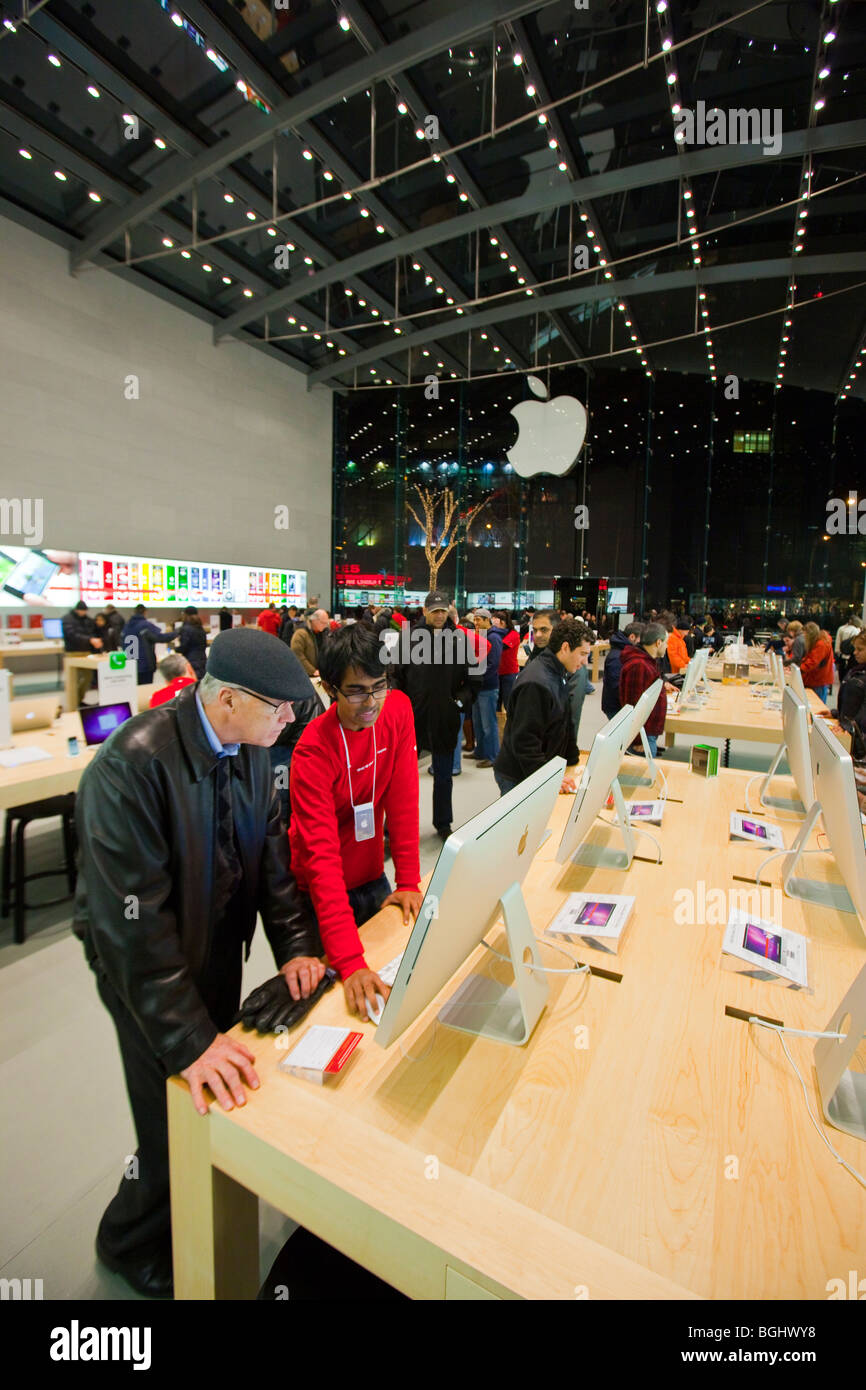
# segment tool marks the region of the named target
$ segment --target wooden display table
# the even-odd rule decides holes
[[[695,706],[674,714],[669,707],[664,730],[666,747],[673,746],[676,734],[724,740],[724,766],[728,766],[731,739],[779,745],[782,739],[782,718],[780,710],[766,710],[762,699],[757,699],[748,686],[717,684],[703,707]],[[811,713],[828,708],[810,689],[807,693]]]
[[[0,810],[13,806],[68,793],[77,789],[82,773],[97,749],[85,745],[80,719],[77,713],[65,713],[54,727],[13,735],[14,748],[38,747],[51,754],[51,759],[25,764],[13,769],[0,768]],[[80,750],[76,757],[68,754],[68,739],[71,734],[77,736]]]
[[[571,891],[587,888],[636,895],[636,907],[618,956],[574,946],[574,954],[608,975],[552,975],[548,1005],[526,1047],[510,1047],[436,1025],[435,1012],[472,966],[507,980],[511,970],[480,948],[414,1026],[387,1051],[376,1045],[373,1026],[349,1017],[339,984],[320,1001],[290,1041],[312,1022],[361,1028],[365,1037],[341,1076],[321,1087],[277,1071],[287,1041],[235,1031],[252,1049],[261,1085],[240,1109],[197,1115],[181,1078],[168,1080],[175,1298],[254,1298],[258,1279],[258,1196],[415,1299],[521,1298],[526,1299],[825,1299],[828,1279],[845,1275],[866,1240],[866,1192],[832,1158],[809,1122],[800,1087],[775,1037],[725,1014],[728,1006],[759,1012],[800,1028],[822,1028],[866,959],[866,939],[855,917],[784,899],[783,925],[809,933],[811,996],[738,976],[720,968],[721,925],[674,917],[682,890],[742,888],[733,875],[753,876],[762,852],[728,840],[729,811],[742,807],[748,774],[728,771],[709,781],[678,765],[665,767],[671,798],[662,827],[652,827],[663,848],[663,864],[635,861],[629,873],[558,865],[552,859],[572,798],[560,796],[551,819],[555,832],[529,869],[525,898],[538,936]],[[391,907],[362,928],[368,962],[379,969],[405,945],[408,930]],[[818,1113],[809,1039],[788,1039]],[[834,1129],[831,1141],[850,1164],[863,1170],[863,1145]],[[810,875],[835,877],[829,855],[809,856]],[[565,958],[542,945],[545,963],[566,968]],[[502,927],[487,934],[496,950],[505,946]],[[639,854],[654,856],[648,841],[640,837]],[[767,876],[779,883],[779,860]]]

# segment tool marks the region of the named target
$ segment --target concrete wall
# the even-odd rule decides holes
[[[308,591],[328,601],[331,584],[332,397],[328,390],[307,391],[303,377],[251,347],[235,343],[213,347],[209,325],[105,270],[90,270],[73,279],[68,273],[66,252],[6,218],[0,218],[0,494],[44,499],[44,545],[72,549],[184,558],[308,570]],[[289,507],[289,530],[275,529],[275,507]],[[139,400],[125,398],[125,378],[138,377]]]

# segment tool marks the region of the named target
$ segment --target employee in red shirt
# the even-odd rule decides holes
[[[153,693],[149,701],[149,707],[153,708],[174,698],[185,686],[196,683],[197,677],[189,661],[179,653],[170,653],[159,662],[157,669],[166,681],[166,686],[160,688]]]
[[[326,712],[310,724],[297,743],[291,763],[290,784],[292,815],[289,833],[293,871],[319,925],[324,952],[342,979],[348,1008],[366,1018],[366,1000],[375,1007],[375,994],[387,998],[390,988],[367,966],[358,928],[386,904],[398,905],[406,924],[420,909],[419,822],[419,788],[413,712],[409,699],[399,691],[389,690],[378,634],[359,622],[334,633],[321,653],[320,676],[332,703]],[[393,893],[384,871],[383,822],[386,814],[397,887]]]
[[[499,709],[507,710],[508,700],[519,671],[517,655],[520,642],[519,632],[513,628],[505,612],[500,611],[493,613],[493,625],[499,628],[503,634],[502,651],[499,669]]]
[[[268,608],[263,610],[258,616],[256,625],[272,635],[277,636],[282,622],[281,616],[277,610],[275,604],[271,603]]]

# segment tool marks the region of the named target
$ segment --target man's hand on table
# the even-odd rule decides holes
[[[317,987],[325,973],[325,964],[316,957],[304,957],[300,956],[292,959],[283,965],[280,970],[286,981],[293,1000],[297,1001],[308,997]]]
[[[568,794],[575,793],[577,789],[577,784],[574,777],[570,775],[563,776],[560,788],[560,794]]]
[[[417,917],[424,895],[418,890],[395,890],[383,902],[382,907],[397,905],[402,911],[404,924],[408,924],[410,920],[410,913],[412,919]]]
[[[364,1019],[368,1018],[366,1002],[368,999],[374,1011],[377,1006],[375,997],[377,993],[386,1001],[390,993],[390,987],[381,980],[377,973],[364,967],[357,970],[343,981],[346,1003],[350,1013],[356,1013]]]
[[[254,1054],[243,1044],[220,1032],[207,1050],[194,1062],[181,1072],[181,1076],[189,1083],[192,1102],[201,1115],[207,1115],[208,1106],[202,1090],[207,1085],[224,1110],[231,1111],[235,1104],[242,1107],[246,1102],[242,1080],[253,1089],[257,1089],[260,1083],[253,1066]]]

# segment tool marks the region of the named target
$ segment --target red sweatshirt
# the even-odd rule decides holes
[[[519,633],[515,629],[504,630],[502,654],[499,669],[499,677],[518,674],[519,670],[517,658],[517,653],[520,641]]]
[[[259,614],[257,620],[257,626],[268,632],[272,635],[277,635],[282,622],[279,612],[268,608]]]
[[[627,643],[622,652],[619,691],[620,705],[630,704],[636,705],[641,696],[659,677],[659,668],[642,645],[634,646]],[[664,731],[667,707],[667,698],[664,687],[644,726],[647,734],[658,735]]]
[[[804,655],[800,664],[800,669],[805,688],[816,688],[827,685],[832,686],[834,681],[834,661],[832,647],[823,632],[816,641],[812,649]]]
[[[292,868],[300,888],[311,896],[328,960],[343,980],[367,964],[348,898],[348,890],[379,878],[384,872],[383,821],[387,814],[397,890],[418,891],[420,879],[419,850],[419,787],[413,711],[408,697],[392,689],[373,728],[353,732],[338,723],[336,702],[308,725],[294,749],[290,772],[291,818],[289,832]],[[355,822],[341,730],[345,736],[350,759],[352,795],[355,807],[373,799],[373,734],[376,744],[375,837],[358,843],[355,838]]]

